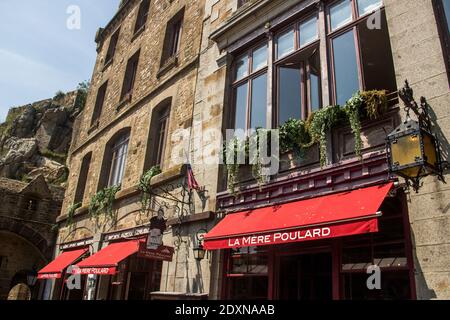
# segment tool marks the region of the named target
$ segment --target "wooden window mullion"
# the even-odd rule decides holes
[[[249,79],[248,79],[247,98],[246,118],[246,126],[245,130],[249,130],[251,125],[251,114],[252,90],[252,86],[253,82],[251,78]]]
[[[322,105],[327,105],[331,104],[330,93],[330,78],[329,67],[331,59],[330,55],[328,55],[327,27],[327,23],[329,26],[328,17],[323,3],[320,4],[318,19],[318,34],[320,42],[319,47],[319,51],[320,67],[319,74],[321,93],[321,97]]]
[[[267,57],[267,101],[266,110],[267,114],[266,121],[266,128],[272,129],[274,126],[273,120],[274,116],[273,108],[274,104],[273,95],[273,91],[275,80],[273,60],[273,56],[272,54],[274,45],[273,37],[271,33],[268,40],[266,53]],[[278,86],[274,87],[277,88]]]
[[[306,62],[306,70],[305,68],[306,74],[305,82],[306,84],[306,88],[305,86],[307,104],[305,106],[305,120],[307,119],[312,110],[312,96],[311,75],[310,56]]]
[[[361,48],[360,44],[359,31],[357,26],[355,25],[352,29],[353,34],[355,43],[356,56],[356,60],[358,71],[359,84],[360,90],[364,90],[365,88],[364,80],[363,65]]]

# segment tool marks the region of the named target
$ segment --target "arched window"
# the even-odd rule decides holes
[[[154,166],[158,166],[162,169],[164,161],[164,156],[165,154],[167,141],[171,106],[171,98],[168,98],[155,107],[152,113],[151,123],[150,128],[150,132],[148,140],[145,164],[145,170],[147,170]]]
[[[130,128],[125,128],[117,133],[106,145],[105,151],[100,178],[99,189],[106,187],[117,186],[121,184],[124,176],[125,169],[128,150],[129,139],[130,135]]]

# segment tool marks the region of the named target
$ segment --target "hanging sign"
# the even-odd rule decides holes
[[[150,229],[147,240],[147,249],[152,250],[156,250],[161,246],[163,245],[163,234],[167,227],[166,225],[166,221],[164,218],[164,213],[163,209],[159,209],[157,216],[151,218],[150,221]]]
[[[174,251],[174,247],[161,246],[163,245],[160,246],[156,249],[148,249],[145,243],[140,243],[140,247],[137,256],[140,258],[158,260],[171,262],[173,258]]]

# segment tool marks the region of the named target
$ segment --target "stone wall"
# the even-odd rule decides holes
[[[169,137],[179,129],[185,129],[189,132],[191,161],[195,175],[200,185],[205,188],[206,201],[202,201],[194,194],[195,207],[189,211],[190,215],[216,210],[217,187],[221,179],[217,163],[204,163],[209,156],[217,155],[222,144],[216,134],[222,127],[227,97],[228,57],[209,36],[224,25],[237,9],[237,0],[175,1],[152,1],[146,29],[134,39],[132,35],[138,1],[130,0],[108,26],[101,33],[98,47],[99,53],[93,75],[92,86],[85,111],[79,119],[80,127],[71,149],[70,162],[71,173],[60,219],[61,226],[58,243],[68,242],[92,237],[98,242],[102,233],[145,225],[150,217],[140,213],[139,195],[136,186],[144,169],[144,159],[148,148],[147,141],[150,130],[151,112],[162,101],[172,97]],[[385,0],[398,85],[408,78],[418,98],[422,95],[427,97],[436,117],[436,128],[442,140],[447,155],[449,151],[447,138],[450,130],[447,123],[449,98],[447,77],[435,19],[430,1]],[[449,236],[449,187],[429,178],[418,195],[410,194],[409,209],[414,251],[418,299],[448,298],[450,285],[449,248],[445,241]],[[220,270],[222,263],[220,253],[215,252],[199,263],[193,259],[192,249],[195,244],[195,233],[202,228],[210,229],[216,221],[202,220],[180,224],[177,233],[174,225],[164,234],[164,243],[177,247],[173,262],[163,264],[161,290],[209,294],[211,298],[219,298],[222,277]],[[132,128],[124,181],[115,203],[119,222],[114,226],[103,225],[99,230],[88,217],[87,208],[90,199],[97,190],[106,144],[115,133],[126,127]],[[167,21],[186,5],[185,17],[178,65],[162,73],[160,60]],[[93,153],[83,205],[76,213],[74,227],[65,226],[66,209],[73,201],[82,159],[89,152]],[[137,77],[131,102],[119,105],[119,98],[127,61],[140,47],[141,53]],[[163,175],[157,177],[162,186],[180,178],[176,172],[179,168],[169,160],[184,155],[172,154],[180,145],[175,141],[170,141],[166,150]],[[108,91],[98,127],[91,127],[91,118],[98,88],[108,79]],[[104,59],[111,34],[121,25],[121,33],[113,64],[105,68]],[[261,30],[261,19],[256,16],[245,22],[243,34],[255,25]],[[168,210],[166,218],[178,218],[173,211]],[[284,3],[288,7],[301,2],[292,0]]]
[[[47,185],[43,177],[39,176],[29,183],[25,183],[0,177],[0,255],[2,259],[0,274],[0,299],[5,298],[10,288],[14,276],[21,271],[38,271],[53,258],[56,239],[56,231],[53,227],[61,208],[62,198],[65,191],[61,188]],[[33,207],[27,206],[31,198],[37,201]]]
[[[0,243],[2,243],[0,250],[0,255],[2,258],[2,264],[0,267],[0,300],[5,300],[10,289],[14,276],[19,272],[25,270],[30,270],[34,267],[39,269],[45,266],[46,260],[32,244],[23,238],[18,236],[14,233],[6,232],[0,230]]]
[[[161,186],[181,183],[183,178],[182,167],[174,160],[186,158],[180,147],[180,140],[173,134],[183,129],[188,134],[189,152],[194,173],[199,185],[205,189],[206,198],[202,201],[194,191],[194,205],[185,212],[194,217],[215,210],[215,198],[218,164],[204,165],[203,157],[217,156],[220,142],[213,134],[205,136],[204,131],[213,128],[220,132],[221,127],[224,84],[222,80],[225,71],[215,61],[218,51],[208,38],[208,34],[202,34],[204,19],[209,19],[210,13],[205,13],[205,1],[152,1],[145,30],[131,41],[139,1],[128,1],[101,35],[98,48],[99,52],[85,110],[77,121],[80,125],[78,133],[72,144],[70,156],[70,175],[62,212],[58,220],[60,224],[58,244],[94,237],[94,247],[104,247],[101,235],[114,231],[127,229],[147,224],[152,213],[141,213],[140,193],[136,192],[136,187],[144,170],[145,155],[152,146],[147,144],[150,128],[152,112],[161,102],[172,99],[169,127],[169,138],[166,148],[162,174],[155,178]],[[195,234],[199,229],[212,227],[211,220],[194,219],[179,225],[175,223],[169,227],[164,236],[164,244],[176,247],[174,262],[163,264],[161,290],[178,291],[182,293],[210,293],[210,270],[216,267],[209,258],[199,263],[195,261],[192,250],[195,244]],[[120,130],[129,127],[131,131],[125,173],[121,191],[117,194],[114,207],[117,215],[117,224],[113,225],[101,220],[98,226],[89,217],[87,207],[91,198],[97,191],[106,143]],[[167,22],[184,7],[185,11],[178,64],[162,73],[160,60]],[[73,225],[68,226],[66,219],[67,209],[73,202],[83,156],[92,151],[92,157],[82,208],[76,212]],[[140,48],[140,54],[138,72],[131,101],[119,106],[120,93],[127,61]],[[98,88],[108,80],[107,94],[98,127],[91,128],[91,118]],[[121,32],[113,63],[104,69],[104,59],[109,43],[109,37],[120,24]],[[165,218],[176,221],[179,217],[174,208],[169,200]],[[205,147],[214,146],[205,155],[197,153]],[[172,193],[179,193],[178,187]],[[217,297],[217,291],[211,297]],[[200,56],[201,49],[205,54]]]
[[[196,1],[193,5],[187,1],[174,1],[170,3],[162,1],[152,2],[145,30],[131,41],[139,1],[130,1],[120,10],[123,11],[118,20],[110,23],[112,31],[103,36],[107,39],[99,44],[99,51],[85,110],[79,120],[80,125],[77,138],[72,144],[70,158],[71,174],[65,200],[66,207],[73,201],[82,158],[89,152],[93,151],[91,170],[87,184],[85,204],[97,190],[98,180],[106,142],[122,128],[132,127],[127,167],[122,187],[126,189],[137,185],[144,168],[144,162],[147,146],[152,109],[167,98],[172,98],[169,135],[178,129],[186,129],[191,125],[194,93],[197,74],[195,70],[198,63],[198,57],[201,38],[201,22],[204,6],[203,1]],[[178,65],[159,77],[158,74],[166,25],[172,16],[178,12],[185,7],[185,12]],[[139,64],[133,92],[132,100],[118,108],[127,60],[140,48]],[[98,88],[108,80],[108,88],[98,127],[94,131],[90,126]],[[108,36],[120,26],[121,31],[113,63],[104,69],[104,60],[109,43]],[[169,170],[172,165],[168,159],[173,150],[167,147],[164,168]]]
[[[406,78],[414,90],[416,101],[422,96],[426,97],[431,107],[435,133],[439,136],[445,154],[449,155],[450,119],[450,100],[449,85],[444,61],[444,57],[438,33],[438,29],[431,1],[425,0],[410,1],[404,0],[385,0],[386,10],[398,84],[402,84]],[[450,237],[450,186],[441,183],[435,178],[427,178],[418,194],[411,193],[408,201],[415,263],[416,286],[418,299],[450,299],[450,246],[447,241]],[[448,172],[445,178],[450,179]]]

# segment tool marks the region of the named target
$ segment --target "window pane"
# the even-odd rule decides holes
[[[236,104],[235,125],[235,129],[246,129],[246,111],[247,103],[248,87],[248,83],[245,83],[237,88],[236,91]]]
[[[112,164],[110,180],[108,184],[109,188],[110,187],[118,184],[117,183],[118,172],[119,170],[118,165],[117,158],[113,158],[113,160]]]
[[[258,128],[266,128],[267,103],[267,75],[263,74],[257,78],[252,81],[252,96],[251,119],[251,123],[250,127],[255,129]]]
[[[252,277],[241,277],[229,278],[230,292],[229,298],[232,300],[267,300],[268,296],[268,276],[254,276]]]
[[[267,65],[267,45],[265,45],[261,47],[253,51],[253,60],[252,71],[255,71]]]
[[[355,44],[353,31],[349,31],[333,40],[334,62],[334,67],[336,95],[336,103],[343,106],[350,97],[357,91],[359,90],[359,79],[357,65]]]
[[[318,110],[321,106],[321,99],[320,94],[321,96],[320,85],[320,66],[319,53],[315,53],[309,60],[310,78],[310,84],[311,106],[311,110],[314,111]]]
[[[313,17],[300,25],[300,47],[302,47],[308,44],[317,39],[318,39],[317,18],[318,17]]]
[[[281,57],[285,56],[294,50],[294,30],[289,30],[289,31],[279,36],[277,42],[277,57],[279,58],[283,58]]]
[[[365,21],[361,22],[358,27],[361,52],[362,67],[364,76],[365,88],[367,90],[380,90],[385,89],[391,92],[397,91],[397,87],[391,48],[387,23],[384,11],[381,14],[381,29],[369,29]]]
[[[248,75],[248,57],[246,56],[241,58],[236,62],[236,80],[242,79],[244,77]]]
[[[301,95],[301,73],[299,68],[293,68],[281,67],[279,72],[280,76],[279,85],[279,125],[283,124],[291,118],[296,119],[301,119],[301,106],[302,102]]]
[[[350,0],[344,0],[340,2],[339,2],[331,7],[330,10],[331,30],[333,31],[346,24],[352,21],[352,13],[351,4]]]
[[[120,151],[121,153],[121,155],[119,159],[119,172],[117,184],[121,184],[122,182],[125,170],[126,159],[128,148],[128,144],[126,144],[122,146]]]
[[[446,17],[448,29],[448,30],[450,34],[450,0],[442,0],[444,9],[444,12]]]
[[[380,0],[358,0],[358,7],[359,15],[362,16],[366,14],[367,13],[371,12],[380,7],[381,7],[382,3],[382,1]]]

